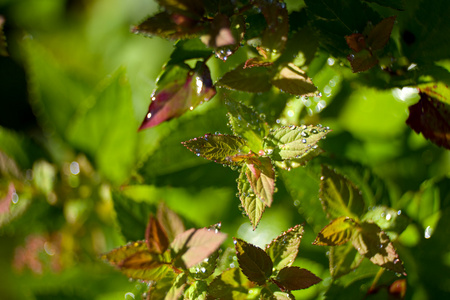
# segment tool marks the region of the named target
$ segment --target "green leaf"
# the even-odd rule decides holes
[[[264,287],[261,291],[260,295],[261,293],[260,299],[263,300],[295,300],[295,298],[290,292],[286,292],[274,291],[274,288],[268,287]]]
[[[290,63],[281,67],[280,66],[278,73],[271,79],[271,83],[282,91],[287,92],[294,95],[301,96],[313,96],[317,90],[313,83],[311,79],[307,77],[304,71],[292,63]]]
[[[270,258],[263,249],[248,243],[238,238],[234,238],[236,253],[238,260],[240,268],[250,281],[252,281],[260,285],[263,285],[272,273],[273,264]]]
[[[158,220],[152,216],[151,216],[146,229],[146,234],[145,236],[147,245],[150,252],[155,253],[161,254],[165,252],[169,246],[169,242],[168,237],[164,229]]]
[[[220,249],[218,249],[209,256],[209,257],[193,267],[189,270],[191,276],[196,279],[205,279],[209,277],[214,273],[219,255]]]
[[[182,273],[177,276],[172,286],[169,290],[167,294],[164,299],[167,300],[176,300],[183,299],[183,294],[187,284],[187,275],[184,273]]]
[[[390,7],[399,10],[404,10],[405,6],[404,5],[403,0],[365,0],[363,1],[376,3],[382,6]]]
[[[210,284],[208,288],[208,294],[216,299],[231,299],[242,300],[247,299],[248,292],[248,288],[247,288],[249,281],[240,270],[239,268],[233,268],[226,270],[214,279]]]
[[[286,267],[280,270],[276,278],[277,283],[281,284],[286,290],[298,290],[307,288],[318,283],[323,280],[318,277],[309,271],[308,270],[293,266],[289,266],[291,267]]]
[[[232,165],[240,165],[249,155],[249,149],[244,139],[236,136],[219,134],[215,135],[211,134],[205,134],[203,137],[195,138],[182,143],[186,147],[197,155],[217,163]]]
[[[6,38],[3,31],[3,27],[5,22],[5,18],[1,15],[0,16],[0,56],[8,56],[7,45]]]
[[[209,69],[205,63],[197,62],[195,69],[190,69],[190,67],[184,64],[168,65],[160,77],[157,82],[157,87],[152,96],[148,112],[139,129],[140,130],[156,126],[165,121],[181,116],[186,112],[193,109],[204,102],[209,100],[217,93],[213,85]]]
[[[252,189],[260,200],[270,207],[273,201],[273,195],[275,188],[275,171],[272,164],[271,159],[267,157],[259,157],[257,158],[250,158],[247,162],[247,166],[246,175]]]
[[[317,237],[313,243],[314,245],[325,246],[334,246],[341,245],[349,241],[351,237],[355,227],[355,221],[347,217],[343,216],[333,220],[333,221],[320,231]]]
[[[329,267],[330,273],[333,278],[337,278],[346,274],[357,268],[361,263],[364,257],[360,255],[350,242],[346,244],[339,246],[335,246],[330,248],[329,261]]]
[[[324,210],[327,214],[328,218],[333,219],[341,217],[349,217],[358,220],[364,209],[364,201],[360,191],[350,180],[331,169],[326,166],[322,166],[321,184],[319,196],[321,202]]]
[[[200,229],[194,229],[192,228],[177,236],[171,244],[171,248],[177,257],[181,258],[181,267],[191,268],[193,266],[199,263],[210,256],[215,251],[219,248],[226,238],[226,234],[219,232],[215,232],[218,230],[204,228]]]
[[[169,292],[175,282],[175,280],[177,276],[177,274],[173,273],[172,276],[167,276],[158,281],[151,285],[147,292],[147,299],[145,300],[156,300],[165,299],[166,296]]]
[[[240,102],[230,100],[226,100],[225,104],[227,105],[228,111],[229,123],[231,124],[234,135],[240,136],[245,139],[250,148],[253,152],[258,153],[262,148],[263,141],[264,137],[268,134],[269,130],[268,124],[264,120],[264,118],[253,109],[247,106]]]
[[[304,230],[302,225],[296,225],[280,235],[273,240],[271,242],[266,248],[265,250],[271,259],[276,270],[280,270],[286,267],[292,266],[297,256],[301,240]]]
[[[259,0],[255,2],[256,4],[261,11],[265,18],[267,23],[267,27],[264,31],[262,35],[261,43],[261,47],[270,51],[281,52],[284,50],[288,35],[289,27],[289,21],[288,12],[286,8],[286,4],[281,1],[265,1]]]
[[[247,178],[246,174],[248,170],[247,164],[241,168],[238,181],[239,199],[240,197],[241,204],[250,220],[255,230],[261,218],[266,206],[266,204],[257,197],[250,184]]]
[[[157,0],[158,3],[170,12],[178,13],[183,15],[187,15],[197,19],[202,17],[205,12],[205,8],[204,4],[202,0]]]
[[[421,92],[419,102],[409,107],[409,116],[405,123],[418,133],[422,133],[424,137],[439,146],[450,149],[450,106],[448,103],[442,102],[433,97],[432,97],[425,93]]]
[[[309,125],[298,126],[290,125],[292,126],[278,128],[271,131],[264,141],[264,152],[270,155],[273,160],[278,161],[304,157],[317,148],[316,143],[324,138],[329,131],[328,127],[315,126]]]
[[[201,59],[206,60],[212,55],[213,51],[205,46],[205,44],[201,42],[199,38],[193,38],[195,39],[180,40],[175,44],[175,48],[171,54],[169,60],[168,65],[178,64],[191,59]]]
[[[188,299],[194,299],[205,300],[207,296],[207,291],[208,287],[206,282],[201,280],[197,280],[192,284],[190,286],[186,291],[184,296]]]
[[[401,274],[406,275],[402,262],[399,258],[397,253],[392,243],[386,233],[379,228],[375,223],[363,222],[359,224],[359,225],[352,238],[352,244],[359,253],[370,259],[371,262],[382,267]]]
[[[384,206],[377,206],[372,208],[362,217],[362,221],[371,221],[377,224],[380,228],[382,230],[388,234],[391,239],[396,239],[406,228],[411,221],[403,214],[401,210],[395,210],[391,208]]]
[[[158,207],[157,218],[167,235],[169,241],[173,241],[177,235],[182,234],[185,230],[184,224],[178,215],[170,209],[168,207],[164,202],[161,202]]]
[[[241,64],[233,70],[228,72],[221,78],[216,82],[216,86],[234,90],[256,93],[266,92],[271,89],[271,85],[270,81],[271,77],[268,68],[262,67],[244,68],[246,64]]]

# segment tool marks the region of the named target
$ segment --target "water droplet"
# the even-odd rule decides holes
[[[316,134],[319,132],[315,129],[312,129],[311,132],[312,134]]]
[[[78,175],[80,173],[80,169],[79,165],[76,161],[72,161],[74,162],[71,162],[70,167],[70,172],[74,175]]]
[[[193,106],[190,106],[189,109],[190,110],[192,111],[194,108]]]
[[[320,179],[322,181],[326,178],[323,176],[321,176]]]
[[[391,220],[392,217],[390,213],[389,213],[387,214],[386,215],[386,219],[387,221]]]
[[[427,239],[429,239],[431,236],[433,232],[433,228],[430,227],[432,226],[427,226],[424,233],[424,237]]]
[[[302,139],[302,143],[305,143],[306,145],[307,141],[306,139]]]
[[[18,194],[14,191],[12,194],[11,200],[13,204],[17,204],[19,200],[19,198]]]
[[[131,299],[135,299],[135,295],[133,293],[129,292],[125,294],[125,299],[127,300]]]
[[[273,153],[274,149],[272,148],[267,148],[264,150],[267,155],[271,155]]]

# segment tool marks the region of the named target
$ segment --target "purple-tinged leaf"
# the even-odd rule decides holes
[[[0,16],[0,56],[8,56],[7,45],[6,38],[3,31],[3,27],[5,22],[5,18],[1,15]]]
[[[182,267],[190,268],[208,257],[219,248],[226,238],[226,234],[219,232],[213,229],[201,228],[203,229],[190,229],[177,236],[171,244],[171,247],[177,257],[181,257],[182,263],[183,263]]]
[[[297,225],[291,228],[273,240],[271,242],[266,248],[265,250],[271,259],[276,270],[280,270],[286,267],[291,266],[295,260],[297,256],[301,240],[304,230],[302,225]]]
[[[405,297],[406,292],[407,288],[407,283],[406,279],[399,279],[395,281],[389,286],[389,295],[394,297],[396,299],[404,299]]]
[[[326,226],[321,230],[313,243],[314,245],[325,246],[334,246],[341,245],[349,241],[351,237],[356,224],[353,220],[347,217],[343,216],[333,220],[331,223]]]
[[[164,202],[161,202],[158,208],[157,214],[157,218],[167,235],[169,241],[173,241],[176,236],[184,232],[185,230],[184,224],[178,215],[170,209],[167,206]]]
[[[276,278],[276,283],[281,285],[284,289],[289,291],[296,290],[305,289],[318,283],[323,280],[318,277],[308,270],[293,266],[289,267],[286,267],[280,270]]]
[[[275,171],[270,158],[266,157],[248,158],[247,165],[246,175],[253,191],[255,192],[256,196],[268,206],[270,207],[273,201],[273,195],[275,188]]]
[[[168,237],[164,229],[158,220],[152,216],[151,216],[148,223],[146,230],[146,234],[145,234],[147,246],[149,251],[153,253],[161,254],[167,250],[169,243]]]
[[[215,299],[229,299],[242,300],[247,299],[248,293],[249,282],[246,276],[241,272],[239,268],[232,268],[225,271],[215,278],[210,284],[208,288],[208,294]]]
[[[255,230],[259,222],[265,209],[266,205],[263,201],[258,198],[252,188],[247,178],[246,172],[248,171],[247,165],[243,165],[240,171],[238,182],[239,197],[242,205],[253,226]]]
[[[330,248],[329,261],[329,267],[330,273],[333,278],[337,278],[346,274],[354,270],[360,265],[364,258],[364,256],[361,256],[353,246],[351,243],[349,243],[339,246],[335,246]]]
[[[209,33],[201,37],[202,42],[209,47],[213,48],[217,48],[226,46],[235,45],[237,40],[234,37],[230,28],[231,25],[228,16],[221,14],[217,14],[214,18],[211,24],[211,29]]]
[[[236,253],[238,260],[240,268],[250,281],[252,281],[262,286],[271,275],[272,273],[273,264],[270,258],[263,249],[248,243],[238,238],[234,238]]]
[[[357,53],[348,55],[347,58],[351,65],[352,70],[354,73],[361,72],[368,70],[378,64],[378,58],[376,57],[366,49],[363,49],[363,50]]]
[[[152,127],[176,117],[180,116],[186,112],[193,109],[204,102],[212,98],[217,93],[212,83],[209,69],[204,63],[198,62],[194,70],[190,69],[186,64],[178,64],[166,66],[166,68],[157,82],[157,88],[153,93],[152,100],[147,114],[139,130]]]
[[[384,19],[375,26],[370,32],[367,38],[367,44],[371,50],[378,50],[383,49],[388,42],[397,16],[392,16]]]
[[[307,77],[304,71],[292,63],[286,65],[281,67],[276,75],[271,79],[271,83],[278,88],[283,91],[294,95],[301,96],[313,96],[317,90],[317,88],[309,77]]]
[[[401,274],[406,275],[402,262],[399,258],[397,253],[392,243],[386,233],[379,228],[375,223],[363,222],[359,224],[352,237],[352,244],[359,253],[370,259],[371,262],[382,267]]]
[[[346,41],[348,45],[351,49],[357,53],[361,51],[366,48],[366,43],[364,35],[360,33],[354,33],[348,36],[345,36]]]
[[[273,65],[273,61],[269,61],[262,57],[258,56],[259,57],[254,57],[247,60],[246,61],[244,65],[244,69],[248,68],[257,67],[268,67]]]
[[[406,122],[412,129],[418,133],[422,133],[424,137],[439,146],[450,149],[450,105],[435,98],[423,92],[419,92],[420,98],[419,102],[409,107],[409,116]]]
[[[10,213],[10,207],[12,202],[13,196],[16,190],[13,182],[8,183],[8,189],[6,193],[2,199],[0,199],[0,217],[4,217],[1,215],[5,215]],[[0,172],[2,167],[1,165],[2,161],[2,156],[3,152],[0,151]],[[3,218],[0,218],[0,221],[3,221]],[[1,225],[3,223],[1,222],[0,222]]]
[[[207,134],[202,137],[195,138],[182,143],[186,147],[197,155],[217,163],[229,165],[240,165],[249,157],[255,155],[251,152],[244,139],[236,136],[219,134],[217,135]]]
[[[255,93],[266,92],[270,90],[272,86],[270,82],[271,76],[269,71],[266,67],[262,67],[244,68],[244,63],[232,70],[225,74],[216,84],[216,86],[223,87],[229,89]]]
[[[204,15],[205,11],[205,6],[203,0],[157,0],[158,3],[168,11],[172,13],[175,13],[189,16],[196,19],[200,19]]]

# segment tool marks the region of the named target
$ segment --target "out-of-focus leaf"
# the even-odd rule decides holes
[[[266,206],[266,204],[256,196],[255,192],[253,191],[249,182],[246,174],[248,170],[249,172],[247,165],[245,165],[241,168],[238,182],[239,198],[244,209],[251,222],[254,230],[256,228],[261,218]]]
[[[367,221],[369,220],[375,223],[385,232],[389,235],[391,239],[398,237],[406,228],[410,222],[408,218],[403,214],[401,210],[395,210],[391,208],[384,206],[377,206],[373,207],[363,216],[362,221]]]
[[[193,109],[204,102],[209,100],[217,93],[213,86],[209,69],[205,64],[198,61],[194,71],[184,64],[168,65],[157,82],[157,87],[152,96],[148,112],[139,130],[152,127],[176,117],[180,116],[186,112]]]
[[[283,52],[287,39],[289,28],[289,21],[288,12],[286,8],[286,4],[282,1],[263,1],[259,0],[255,2],[257,6],[258,6],[265,18],[267,23],[267,27],[263,33],[261,43],[261,47],[270,51]]]
[[[256,93],[266,92],[270,90],[272,86],[270,82],[271,77],[268,68],[263,67],[244,68],[246,64],[242,64],[233,70],[226,73],[220,78],[216,84],[216,86],[234,90]]]
[[[160,223],[155,217],[151,216],[147,226],[146,233],[145,238],[146,236],[146,241],[149,251],[161,254],[167,250],[169,243],[168,237],[164,229]]]
[[[406,279],[399,279],[395,281],[389,286],[389,294],[395,297],[403,300],[406,294],[407,287],[407,283]]]
[[[5,22],[5,18],[1,15],[0,16],[0,56],[8,56],[7,45],[6,38],[3,31],[3,27]]]
[[[14,178],[18,179],[23,177],[20,170],[15,161],[7,155],[7,154],[0,150],[0,175],[5,178]]]
[[[313,243],[314,245],[327,246],[334,246],[341,245],[349,241],[352,235],[353,231],[355,227],[355,222],[351,219],[344,216],[333,220],[333,221],[320,231],[318,235]]]
[[[167,235],[169,241],[173,241],[176,236],[184,232],[185,228],[183,223],[179,216],[174,212],[162,201],[158,207],[157,216],[158,220]]]
[[[263,285],[272,273],[273,264],[270,258],[263,249],[248,243],[240,239],[234,238],[236,253],[240,268],[250,281],[252,281],[260,285]]]
[[[196,279],[205,279],[211,276],[215,271],[217,265],[217,261],[219,256],[220,249],[219,249],[214,252],[206,259],[205,259],[200,263],[196,265],[189,270],[191,276]]]
[[[297,225],[291,228],[273,240],[271,242],[266,248],[265,250],[271,259],[276,270],[280,270],[286,267],[291,267],[297,256],[298,251],[303,234],[304,230],[302,225]]]
[[[249,155],[249,149],[245,140],[237,136],[218,134],[219,135],[207,134],[202,137],[192,139],[183,143],[184,146],[197,155],[217,163],[232,165],[238,165],[242,164],[244,159]]]
[[[274,64],[270,61],[262,57],[258,56],[258,57],[249,58],[245,63],[244,66],[244,70],[245,68],[260,67],[268,67]]]
[[[409,107],[409,116],[406,122],[412,129],[418,133],[422,133],[424,137],[428,139],[437,145],[450,149],[450,105],[440,101],[430,96],[425,93],[421,92],[419,102]]]
[[[289,93],[294,95],[303,96],[313,96],[317,89],[314,85],[311,79],[307,77],[304,71],[292,63],[290,63],[287,65],[282,67],[276,75],[271,79],[271,83],[275,86],[281,90]]]
[[[264,141],[264,152],[270,156],[273,160],[277,161],[303,157],[316,148],[317,142],[324,138],[330,130],[326,127],[316,126],[296,126],[292,125],[287,127],[282,127],[271,131]]]
[[[359,225],[352,238],[352,244],[359,253],[370,259],[371,262],[382,267],[401,274],[406,275],[402,262],[399,258],[397,253],[392,243],[386,233],[379,228],[375,223],[363,222],[359,224]]]
[[[269,130],[268,124],[264,120],[255,110],[237,101],[228,100],[224,103],[226,103],[229,113],[228,112],[229,122],[231,125],[234,134],[241,137],[245,139],[250,148],[253,152],[258,153],[262,148],[263,141],[264,137],[268,134]]]
[[[399,10],[404,10],[405,6],[404,5],[404,1],[402,0],[365,0],[363,1],[376,3],[382,6],[390,7]]]
[[[360,33],[354,33],[348,36],[345,36],[346,41],[348,45],[353,51],[358,52],[366,48],[366,43],[364,35]]]
[[[187,15],[197,19],[203,16],[205,10],[204,1],[200,0],[157,0],[158,3],[169,11],[178,14]]]
[[[187,284],[187,275],[184,273],[182,273],[177,276],[172,286],[169,290],[167,294],[164,298],[164,299],[171,300],[177,300],[181,299]]]
[[[173,273],[172,272],[171,276],[166,276],[160,280],[151,285],[148,291],[147,292],[147,299],[145,300],[156,300],[165,299],[166,295],[170,292],[169,291],[172,287],[177,276],[177,274]]]
[[[291,267],[286,267],[280,270],[276,278],[277,283],[282,285],[286,290],[298,290],[307,288],[316,284],[323,280],[321,279],[308,270],[304,269],[294,266],[289,266]]]
[[[288,39],[285,49],[281,55],[277,60],[277,64],[286,64],[291,62],[300,67],[303,66],[309,66],[315,57],[318,47],[318,38],[312,29],[308,28],[302,28],[292,34],[292,36]]]
[[[212,55],[213,51],[205,46],[205,44],[201,42],[199,38],[193,38],[195,39],[180,40],[175,44],[175,48],[171,54],[168,65],[178,64],[190,59],[201,59],[205,60]]]
[[[367,45],[373,50],[379,50],[385,47],[389,40],[396,18],[396,16],[392,16],[384,19],[380,22],[372,29],[368,35],[367,40]]]
[[[185,293],[185,297],[188,299],[197,299],[202,300],[206,299],[208,286],[206,282],[201,280],[197,280],[189,286]]]
[[[8,185],[8,189],[5,195],[1,194],[0,195],[1,196],[3,196],[3,198],[0,198],[0,220],[4,219],[3,218],[3,215],[8,214],[10,211],[10,204],[11,206],[13,196],[15,192],[15,188],[13,183],[11,181]],[[0,226],[2,223],[3,222],[0,222]],[[1,161],[1,157],[0,155],[0,159]]]
[[[364,201],[358,188],[349,180],[326,166],[322,166],[321,184],[319,196],[324,210],[327,214],[328,218],[333,219],[341,217],[350,217],[357,220],[364,210]]]
[[[268,206],[270,207],[273,201],[273,195],[275,188],[275,171],[272,164],[271,159],[267,157],[250,158],[247,163],[247,169],[246,174],[247,178],[250,183],[252,190],[255,192],[256,196]]]
[[[208,294],[216,299],[233,299],[242,300],[247,299],[248,293],[247,286],[249,282],[248,280],[240,270],[239,268],[232,268],[225,271],[215,278],[210,284],[208,288]]]
[[[335,246],[330,248],[329,261],[329,267],[330,273],[333,278],[337,278],[346,274],[358,267],[361,263],[364,257],[360,255],[350,242],[346,244],[339,246]]]
[[[171,247],[177,257],[181,257],[182,262],[186,268],[190,268],[208,257],[219,248],[226,238],[226,234],[219,232],[213,229],[201,228],[203,229],[190,229],[177,236],[171,244]]]
[[[378,64],[378,58],[371,54],[368,50],[364,49],[363,50],[357,53],[348,55],[347,58],[351,65],[352,70],[354,73],[361,72],[368,70]]]

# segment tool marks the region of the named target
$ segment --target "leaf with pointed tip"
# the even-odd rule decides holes
[[[266,206],[266,204],[257,197],[250,184],[247,178],[246,173],[248,169],[247,165],[245,165],[241,168],[238,182],[239,198],[244,209],[251,222],[254,230],[256,228],[261,218]]]
[[[198,280],[194,282],[193,282],[185,292],[184,295],[184,299],[197,299],[201,300],[202,299],[206,299],[208,286],[206,282],[202,280]]]
[[[219,134],[215,135],[211,134],[206,134],[202,137],[198,137],[182,143],[187,148],[198,156],[211,160],[217,163],[232,165],[239,165],[243,163],[245,159],[250,155],[249,153],[250,149],[247,145],[245,140],[236,136]]]
[[[262,148],[263,141],[264,137],[268,134],[269,130],[268,125],[255,110],[247,106],[240,102],[228,100],[224,103],[227,105],[229,122],[231,124],[234,135],[240,136],[245,139],[250,148],[253,152],[258,153]]]
[[[307,77],[304,71],[292,63],[290,63],[281,67],[276,75],[271,79],[271,83],[282,91],[287,92],[294,95],[303,96],[313,96],[317,90],[317,88],[309,77]]]
[[[351,54],[347,56],[347,60],[350,62],[352,70],[353,73],[362,72],[368,70],[373,67],[378,63],[378,58],[371,54],[368,50],[364,49],[359,52],[354,54]]]
[[[198,264],[197,264],[189,270],[191,276],[196,279],[205,279],[212,275],[214,272],[216,268],[217,262],[219,256],[219,252],[220,248],[218,250],[214,251],[209,257]]]
[[[168,207],[164,202],[161,202],[158,207],[157,218],[162,227],[166,233],[169,241],[173,241],[176,236],[184,232],[185,230],[184,224],[178,215],[170,209]]]
[[[241,272],[239,268],[233,268],[226,270],[218,276],[213,279],[208,288],[208,294],[216,299],[233,299],[242,300],[247,299],[248,293],[248,288],[249,282],[246,276]]]
[[[193,18],[200,19],[204,15],[205,11],[205,6],[203,0],[157,0],[158,3],[168,11],[171,12],[190,16]]]
[[[305,289],[318,283],[323,280],[321,279],[308,270],[304,269],[295,266],[286,267],[281,269],[276,278],[277,283],[281,284],[286,290],[296,290]]]
[[[352,235],[353,231],[355,227],[355,221],[347,217],[343,216],[333,220],[333,221],[321,230],[313,243],[314,245],[325,246],[334,246],[341,245],[349,241]]]
[[[190,229],[177,236],[171,244],[171,248],[177,257],[182,258],[180,263],[181,267],[190,268],[208,257],[219,248],[226,238],[226,234],[205,228],[200,229]]]
[[[247,168],[246,175],[249,182],[253,191],[255,192],[256,196],[268,206],[270,207],[273,201],[273,195],[275,188],[275,171],[272,164],[271,159],[267,157],[259,157],[257,158],[252,158],[248,159],[247,164]]]
[[[172,286],[169,290],[167,294],[164,298],[166,300],[176,300],[183,299],[182,296],[186,287],[187,283],[187,277],[186,273],[182,273],[177,276]]]
[[[238,238],[234,238],[236,253],[238,260],[240,268],[250,281],[252,281],[260,285],[263,285],[272,273],[273,264],[270,258],[263,249],[248,243]]]
[[[3,31],[3,27],[5,22],[5,18],[1,15],[0,16],[0,56],[8,56],[6,38]]]
[[[221,78],[216,82],[216,86],[234,90],[242,91],[246,92],[259,93],[266,92],[270,90],[272,86],[270,82],[271,77],[268,68],[262,67],[244,68],[245,64],[241,64],[233,70],[228,72]]]
[[[151,216],[148,223],[145,236],[147,245],[150,252],[155,253],[161,254],[167,250],[169,243],[168,237],[164,229],[158,220],[152,216]]]
[[[370,32],[367,38],[367,45],[373,50],[378,50],[383,49],[388,42],[397,16],[392,16],[384,19],[375,26]]]
[[[297,168],[301,166],[305,166],[308,162],[319,155],[325,151],[318,147],[314,148],[306,153],[307,154],[299,158],[295,158],[279,161],[274,161],[274,165],[282,169],[290,171],[291,170],[295,168]]]
[[[419,102],[409,107],[409,116],[406,122],[408,126],[418,133],[422,133],[425,138],[428,139],[436,145],[450,149],[450,106],[448,103],[440,101],[423,92],[419,92],[420,98]]]
[[[365,205],[360,190],[348,179],[328,167],[323,165],[322,167],[320,191],[319,196],[321,202],[324,210],[327,214],[328,218],[333,219],[338,218],[343,216],[350,217],[357,220],[362,213]]]
[[[281,1],[265,1],[259,0],[255,2],[258,7],[266,20],[267,24],[267,28],[264,30],[261,41],[261,47],[266,49],[275,50],[278,52],[282,52],[284,50],[287,39],[289,28],[289,21],[288,12],[286,8],[286,4]]]
[[[153,94],[148,112],[139,130],[152,127],[176,117],[179,117],[187,111],[193,109],[204,102],[212,98],[217,93],[213,85],[209,69],[203,62],[198,62],[194,70],[190,69],[188,65],[182,64],[168,65],[157,82],[157,87]]]
[[[260,56],[256,57],[254,57],[246,60],[245,64],[244,65],[244,69],[248,68],[257,67],[268,67],[274,64],[273,63],[273,62],[266,59]]]
[[[264,141],[264,145],[263,146],[265,153],[269,154],[273,160],[278,161],[296,158],[300,158],[305,156],[311,151],[315,150],[317,142],[325,137],[330,130],[326,127],[316,126],[293,126],[283,127],[271,131]]]
[[[169,62],[167,64],[169,65],[178,64],[190,59],[200,59],[207,60],[213,53],[212,49],[207,48],[205,44],[201,42],[199,38],[183,40],[178,40],[174,46],[174,49],[170,56]]]
[[[272,261],[274,266],[274,269],[279,270],[292,265],[296,258],[298,253],[298,250],[304,230],[302,225],[297,225],[291,228],[273,240],[271,242],[266,248],[265,251],[268,254]]]
[[[335,246],[330,248],[329,261],[329,265],[330,273],[333,278],[337,278],[346,274],[357,268],[361,263],[364,257],[360,255],[350,242],[346,244],[339,246]]]
[[[371,262],[382,267],[401,274],[406,275],[402,262],[399,258],[397,253],[392,243],[386,233],[379,228],[375,223],[363,222],[359,224],[359,225],[352,238],[352,244],[359,253],[370,259]]]

